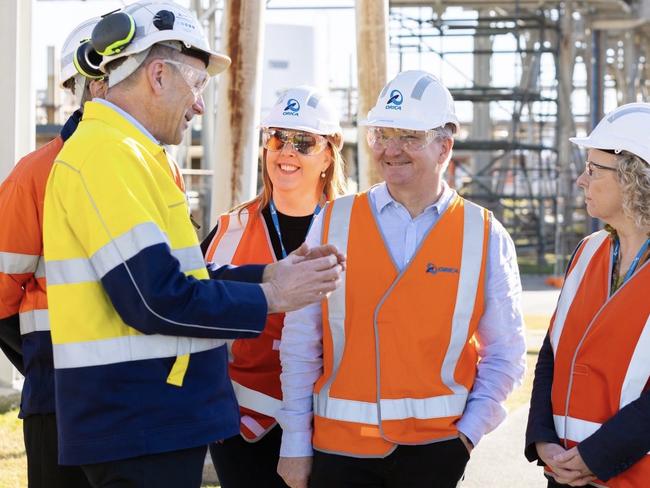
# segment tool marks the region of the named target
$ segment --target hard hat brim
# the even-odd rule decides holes
[[[425,123],[415,120],[400,119],[400,120],[380,118],[369,118],[360,120],[357,122],[359,126],[365,126],[380,127],[423,131],[437,128],[445,125],[448,123],[454,124],[457,132],[460,128],[458,122],[453,121],[445,122],[441,121],[441,123],[432,127],[430,123]]]

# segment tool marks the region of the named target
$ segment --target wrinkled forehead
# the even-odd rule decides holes
[[[612,166],[617,162],[620,157],[620,154],[615,154],[613,150],[612,151],[592,148],[587,151],[588,160],[595,162]]]

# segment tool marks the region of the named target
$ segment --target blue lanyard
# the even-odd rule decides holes
[[[269,203],[269,207],[272,219],[275,229],[277,236],[278,236],[281,248],[282,258],[286,258],[287,254],[285,247],[283,243],[282,238],[277,211],[272,199]],[[315,217],[317,216],[321,209],[320,205],[317,204],[313,213],[312,218],[308,227],[307,232],[308,233],[311,226]]]
[[[634,273],[642,256],[647,250],[650,244],[650,239],[647,239],[643,245],[642,245],[631,264],[621,284],[625,283]],[[613,254],[613,263],[615,266],[619,257],[620,249],[620,243],[618,238],[615,239]]]

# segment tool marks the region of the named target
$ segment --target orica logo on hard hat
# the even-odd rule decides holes
[[[297,100],[292,98],[288,100],[282,114],[284,115],[295,116],[299,116],[300,104]]]
[[[401,110],[401,106],[403,102],[403,95],[399,90],[395,89],[391,91],[389,98],[385,107],[388,110]]]

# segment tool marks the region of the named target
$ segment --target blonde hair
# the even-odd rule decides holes
[[[623,151],[619,160],[617,174],[619,182],[621,186],[623,203],[622,204],[625,215],[629,218],[633,219],[636,225],[643,229],[650,229],[650,165],[638,156],[628,151]]]
[[[325,176],[320,183],[323,187],[322,193],[326,201],[332,200],[346,193],[347,189],[347,184],[344,172],[345,162],[341,153],[342,141],[342,134],[335,134],[327,137],[328,141],[327,149],[331,154],[332,161],[325,172]],[[261,212],[271,201],[273,192],[273,185],[266,167],[266,162],[267,150],[264,148],[262,158],[262,176],[263,184],[260,193],[252,199],[236,206],[229,212],[233,213],[236,212],[239,214],[246,208],[253,204],[258,204],[257,212]]]

